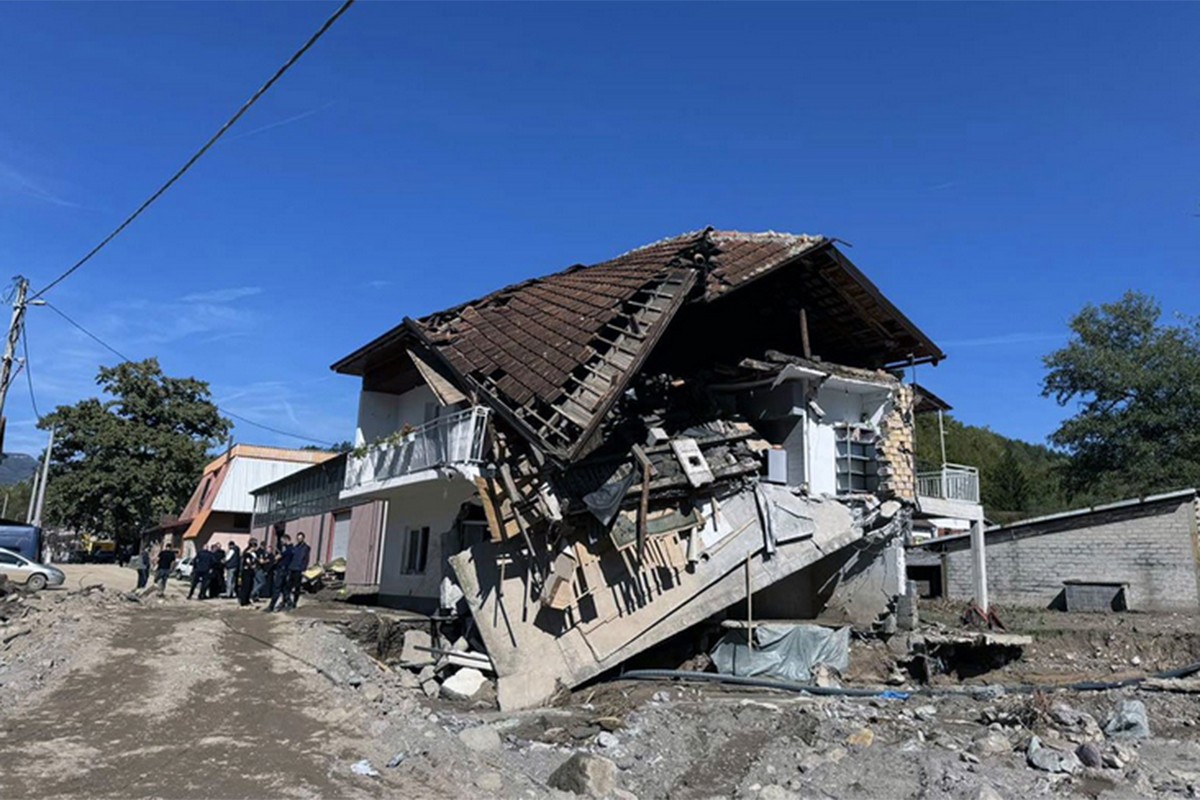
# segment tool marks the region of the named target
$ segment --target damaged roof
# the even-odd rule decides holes
[[[333,365],[338,373],[363,375],[403,342],[437,357],[464,391],[476,393],[524,435],[549,455],[570,461],[590,450],[601,420],[658,342],[668,324],[685,303],[708,304],[785,267],[803,263],[804,280],[797,288],[807,302],[824,309],[826,317],[852,326],[863,349],[870,349],[881,364],[944,358],[944,354],[824,237],[771,232],[749,233],[709,229],[658,241],[592,266],[577,265],[552,275],[515,284],[459,306],[404,323]]]

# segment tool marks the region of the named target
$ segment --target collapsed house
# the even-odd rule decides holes
[[[387,502],[379,588],[382,603],[427,612],[453,605],[460,589],[497,674],[502,708],[536,705],[711,617],[730,612],[753,619],[828,619],[870,624],[905,590],[903,542],[916,507],[911,389],[898,377],[903,366],[940,361],[945,355],[826,238],[789,234],[723,232],[709,229],[650,244],[606,262],[516,284],[460,306],[400,325],[333,365],[334,370],[363,378],[355,450],[348,460],[342,499],[376,498]]]

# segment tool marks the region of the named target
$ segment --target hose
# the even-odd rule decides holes
[[[877,697],[893,690],[882,690],[846,687],[827,687],[790,681],[684,670],[642,669],[628,671],[613,677],[612,680],[628,679],[639,680],[676,680],[721,683],[810,694],[816,696]],[[1200,661],[1182,667],[1145,676],[1114,681],[1086,681],[1063,685],[1049,684],[1021,684],[1013,686],[1001,686],[1005,693],[1021,694],[1042,691],[1064,690],[1080,692],[1104,691],[1138,685],[1149,679],[1171,679],[1184,677],[1200,672]],[[898,692],[907,695],[941,696],[958,695],[974,696],[992,687],[926,687]]]

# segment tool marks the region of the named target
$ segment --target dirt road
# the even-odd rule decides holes
[[[176,604],[124,615],[90,644],[91,654],[80,660],[53,690],[35,698],[28,706],[7,709],[0,739],[0,797],[170,797],[227,798],[376,796],[369,787],[349,785],[345,764],[356,761],[352,746],[361,734],[311,714],[308,707],[334,701],[323,681],[268,645],[275,639],[273,619],[252,610],[206,607],[198,614],[198,604]]]

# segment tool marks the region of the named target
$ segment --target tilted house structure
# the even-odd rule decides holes
[[[755,596],[756,614],[789,618],[838,615],[869,622],[903,586],[903,547],[917,493],[912,456],[912,393],[893,370],[945,357],[826,237],[706,230],[653,243],[606,262],[520,283],[458,307],[402,324],[333,365],[336,371],[363,377],[355,454],[348,463],[343,498],[370,496],[388,501],[380,590],[383,601],[424,611],[437,607],[439,585],[449,576],[460,585],[498,673],[500,705],[510,708],[540,703],[561,686],[575,686],[668,637]]]

